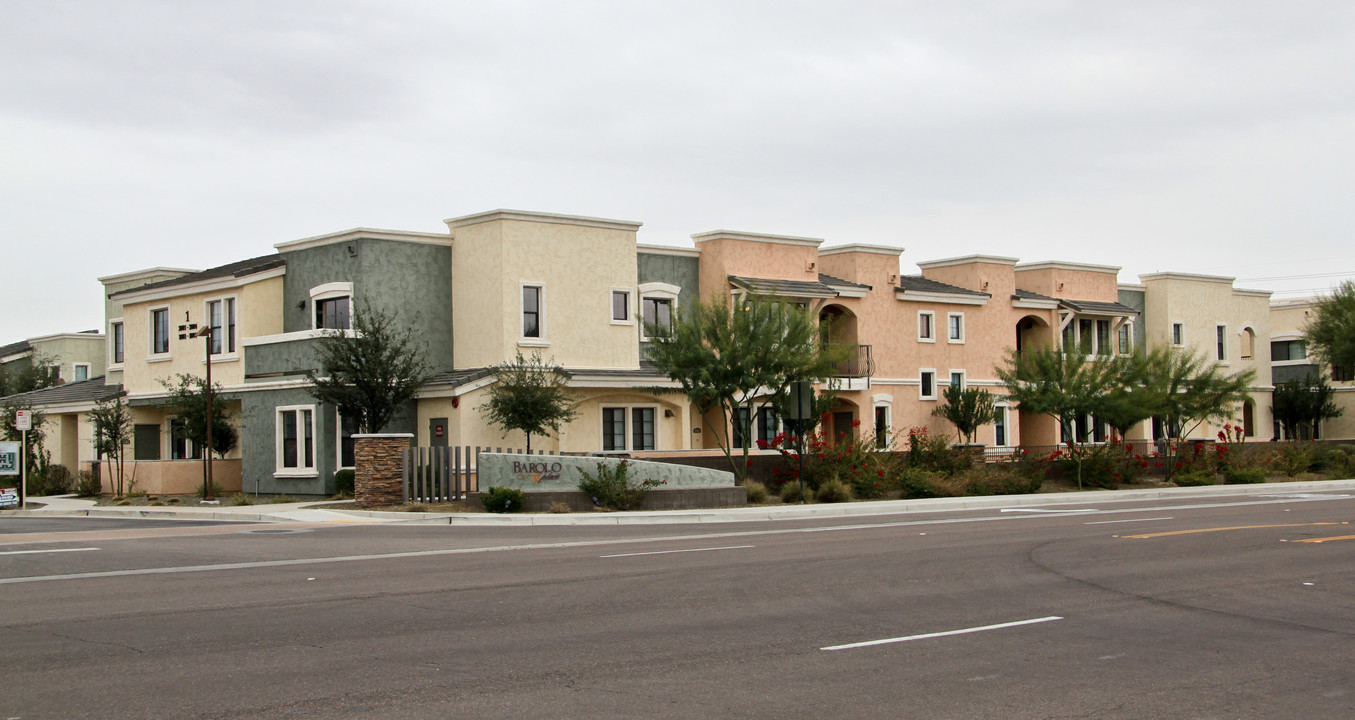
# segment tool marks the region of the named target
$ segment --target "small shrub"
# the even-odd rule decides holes
[[[220,484],[213,481],[211,485],[212,495],[213,497],[217,497],[224,493],[224,489]],[[199,498],[203,498],[203,487],[200,483],[195,490],[195,495]],[[143,496],[145,491],[131,491],[127,493],[129,497],[136,496],[136,492],[140,492]]]
[[[254,501],[252,497],[245,493],[239,492],[229,498],[228,504],[234,506],[246,506],[253,505]]]
[[[414,503],[410,503],[404,506],[403,510],[407,512],[427,512],[429,509],[428,505],[420,502],[416,502]]]
[[[963,487],[965,494],[978,496],[1028,494],[1038,492],[1044,481],[1039,477],[1033,477],[1005,466],[986,466],[974,468],[957,477],[964,480]]]
[[[286,494],[278,494],[280,495],[275,495],[268,498],[268,502],[271,504],[280,504],[297,502],[296,499]]]
[[[914,467],[907,467],[897,473],[894,483],[900,492],[900,496],[905,499],[915,499],[941,497],[942,495],[936,484],[936,475],[929,471]]]
[[[522,490],[503,487],[490,487],[481,497],[482,503],[486,511],[496,513],[513,513],[522,511],[525,503],[525,494]]]
[[[572,509],[568,503],[562,502],[553,502],[549,505],[548,512],[554,514],[562,514],[571,513]]]
[[[121,499],[114,504],[117,506],[129,506],[133,504],[131,500],[125,499]]]
[[[1279,443],[1272,453],[1269,463],[1272,469],[1283,473],[1289,477],[1294,477],[1309,470],[1311,464],[1308,446],[1303,443],[1295,441]]]
[[[1211,472],[1199,471],[1193,472],[1179,473],[1172,476],[1172,480],[1177,486],[1186,487],[1212,485],[1217,484],[1215,475]]]
[[[648,491],[663,484],[663,481],[649,479],[634,481],[629,476],[630,462],[623,460],[613,465],[602,461],[597,464],[597,475],[581,470],[584,479],[578,485],[579,489],[591,497],[596,504],[605,509],[618,510],[631,510],[639,507]]]
[[[818,502],[829,503],[849,502],[852,498],[851,491],[845,483],[837,479],[831,479],[821,483],[815,495]]]
[[[80,497],[96,497],[100,495],[102,490],[99,478],[91,471],[85,470],[80,472],[74,490]]]
[[[802,484],[798,481],[789,481],[784,484],[781,489],[780,496],[781,502],[789,504],[793,503],[797,504],[808,500],[813,495],[813,491],[807,484],[803,486],[803,493],[801,492]]]
[[[68,494],[74,484],[74,477],[68,468],[63,465],[55,464],[48,464],[39,472],[32,473],[29,479],[29,493],[35,496],[46,496]]]
[[[752,504],[760,504],[766,502],[769,494],[766,486],[759,482],[755,481],[748,481],[745,485],[747,493],[747,501]]]
[[[351,469],[343,469],[334,473],[335,494],[341,496],[352,497],[355,491],[355,471]]]
[[[160,501],[156,501],[148,503],[149,506],[165,506],[165,503]]]
[[[171,497],[166,500],[167,504],[181,504],[181,498],[177,497]]]
[[[1226,484],[1253,484],[1266,482],[1266,474],[1261,468],[1246,468],[1230,467],[1223,470],[1223,474]]]
[[[147,491],[143,490],[134,490],[126,493],[126,498],[144,498],[148,496]]]

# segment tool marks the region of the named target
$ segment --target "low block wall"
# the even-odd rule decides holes
[[[204,467],[201,460],[172,460],[144,461],[127,461],[124,465],[124,492],[144,491],[152,495],[192,495],[202,490]],[[220,459],[212,461],[213,482],[220,487],[222,493],[236,493],[242,489],[241,459]],[[115,480],[107,463],[101,463],[99,470],[103,495],[115,493]]]
[[[746,487],[738,487],[664,490],[654,490],[647,493],[641,506],[641,510],[661,510],[692,509],[747,506]],[[563,503],[573,512],[591,512],[596,510],[590,497],[581,491],[547,491],[525,492],[523,511],[528,512],[548,512],[555,503]],[[482,510],[481,493],[473,493],[468,496],[468,503]]]

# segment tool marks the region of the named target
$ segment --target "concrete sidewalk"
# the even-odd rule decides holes
[[[1061,506],[1110,504],[1170,499],[1272,496],[1301,498],[1312,493],[1355,492],[1355,480],[1324,481],[1171,488],[861,502],[830,504],[748,506],[737,508],[659,511],[538,514],[444,513],[375,511],[325,508],[344,501],[202,507],[97,506],[94,501],[67,495],[32,499],[46,506],[40,509],[0,511],[0,516],[80,516],[270,522],[393,524],[480,526],[552,526],[716,523],[903,515],[913,513],[1015,508],[1058,510]]]

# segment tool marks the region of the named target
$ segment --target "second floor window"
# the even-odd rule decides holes
[[[159,308],[151,311],[151,331],[152,345],[151,350],[152,354],[169,354],[169,308]]]
[[[647,298],[643,299],[642,312],[647,334],[666,331],[672,328],[672,300],[668,298]]]
[[[539,338],[543,336],[541,319],[542,303],[542,294],[543,288],[537,286],[523,285],[522,290],[522,337],[527,338]]]
[[[315,329],[334,329],[345,330],[351,328],[350,298],[345,296],[315,300]]]
[[[934,340],[934,314],[930,312],[920,312],[918,315],[918,340]]]
[[[210,339],[211,354],[234,353],[236,349],[236,319],[235,298],[225,298],[225,299],[209,301],[207,305],[208,320],[212,331]]]
[[[124,362],[124,327],[122,322],[113,322],[110,327],[110,341],[112,345],[112,362],[115,364],[120,364]]]

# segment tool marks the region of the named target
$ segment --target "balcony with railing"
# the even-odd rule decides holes
[[[830,343],[828,347],[840,351],[846,348],[846,357],[837,363],[835,375],[830,381],[830,386],[836,390],[854,390],[869,389],[874,367],[871,345]]]

